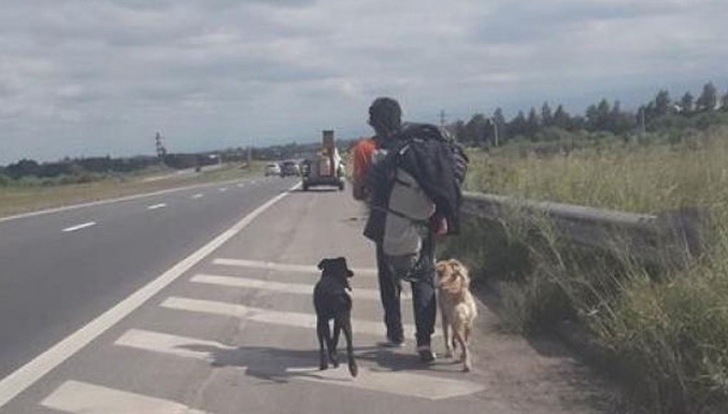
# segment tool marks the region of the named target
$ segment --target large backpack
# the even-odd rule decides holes
[[[416,145],[422,141],[432,140],[439,143],[448,150],[450,154],[454,177],[459,190],[461,190],[467,171],[469,160],[462,145],[456,142],[445,129],[436,126],[431,124],[419,123],[405,123],[401,131],[397,136],[400,143],[399,149],[414,144]]]
[[[396,178],[396,168],[401,168],[416,179],[418,184],[437,206],[437,213],[448,220],[448,234],[457,234],[459,230],[459,212],[462,195],[462,185],[467,171],[469,160],[462,147],[435,125],[416,123],[405,123],[396,136],[382,143],[382,147],[387,151],[387,155],[372,167],[369,177],[373,193],[372,204],[373,214],[381,216],[386,213],[389,201],[389,194]],[[377,240],[379,233],[374,226],[364,233],[374,240]]]

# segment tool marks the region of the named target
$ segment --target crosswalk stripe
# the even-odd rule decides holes
[[[42,406],[67,413],[100,414],[135,414],[144,413],[167,414],[204,414],[203,411],[192,409],[180,403],[143,395],[109,388],[84,382],[70,380],[65,382],[50,395],[41,402]]]
[[[241,288],[265,290],[294,294],[312,295],[314,284],[285,283],[238,277],[204,274],[196,274],[189,281],[196,283]],[[353,299],[379,300],[380,294],[378,290],[361,288],[353,288],[352,293]],[[411,299],[411,293],[402,291],[402,299]]]
[[[347,370],[337,369],[322,371],[315,367],[308,368],[290,368],[285,371],[294,378],[323,384],[344,386],[388,393],[422,398],[432,400],[438,400],[472,394],[482,391],[486,388],[481,384],[470,381],[453,379],[395,371],[375,371],[364,368],[360,370],[359,376],[355,379],[351,378]]]
[[[130,329],[115,341],[114,345],[128,347],[167,354],[185,358],[204,360],[209,362],[213,362],[213,354],[216,352],[233,351],[236,347],[223,344],[218,342],[161,333],[137,329]]]
[[[211,355],[212,351],[233,351],[235,347],[222,344],[218,342],[192,338],[155,332],[147,331],[140,329],[130,329],[115,341],[114,345],[124,346],[152,351],[156,351],[184,358],[200,359],[212,362]]]
[[[309,365],[311,361],[293,357],[281,362],[297,368],[286,368],[283,373],[277,371],[273,363],[270,369],[288,378],[325,384],[351,387],[393,394],[436,400],[471,394],[482,391],[485,387],[480,384],[465,380],[459,380],[427,375],[415,374],[397,371],[377,371],[361,368],[358,378],[351,378],[345,367],[323,371]],[[246,361],[255,361],[258,365],[265,356],[265,351],[236,348],[216,342],[137,329],[132,329],[123,334],[115,343],[115,345],[186,358],[215,362],[216,357],[222,360],[231,360],[243,365]],[[247,371],[247,366],[237,365],[242,369]],[[259,366],[256,370],[263,369]]]
[[[320,273],[320,271],[315,265],[302,265],[278,263],[274,262],[236,259],[217,258],[213,260],[213,264],[217,265],[243,267],[279,271],[307,273]],[[359,274],[363,275],[376,276],[378,272],[373,268],[351,268],[355,275]]]
[[[285,312],[251,307],[233,303],[175,297],[169,297],[160,304],[161,307],[178,310],[235,317],[261,323],[315,329],[316,325],[316,316],[312,313]],[[382,322],[377,322],[354,319],[352,325],[355,333],[379,336],[384,336],[384,327]],[[414,337],[415,327],[410,324],[403,324],[405,337]]]

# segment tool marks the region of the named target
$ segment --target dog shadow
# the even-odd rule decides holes
[[[346,374],[341,376],[328,374],[318,368],[319,355],[318,350],[298,350],[259,346],[255,347],[240,347],[232,349],[209,345],[189,344],[191,345],[180,345],[179,348],[200,353],[206,353],[211,366],[216,368],[233,367],[245,368],[247,375],[275,383],[287,383],[294,379],[312,379],[330,382],[349,382],[355,380]],[[416,355],[407,355],[396,353],[389,349],[378,346],[369,347],[355,347],[355,356],[357,360],[371,362],[367,368],[371,371],[385,372],[392,371],[417,371],[438,369],[438,365],[442,367],[443,363],[426,365],[419,361]],[[328,371],[333,370],[346,370],[346,362],[345,353],[339,353],[341,365],[337,368],[330,367]]]

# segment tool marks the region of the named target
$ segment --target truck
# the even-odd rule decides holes
[[[323,141],[321,149],[315,156],[307,157],[301,164],[302,187],[304,191],[308,191],[310,187],[319,186],[335,186],[342,192],[345,187],[345,169],[340,155],[336,146],[333,130],[323,130]]]

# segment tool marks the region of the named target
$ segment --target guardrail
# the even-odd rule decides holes
[[[643,260],[657,264],[663,264],[667,261],[672,264],[684,265],[702,252],[701,238],[707,223],[707,214],[699,210],[685,210],[661,213],[656,215],[631,213],[588,207],[549,202],[540,202],[499,195],[465,192],[461,209],[463,214],[498,222],[506,222],[514,217],[514,212],[520,212],[533,219],[546,216],[553,222],[555,230],[569,241],[582,245],[622,253],[626,252]]]

